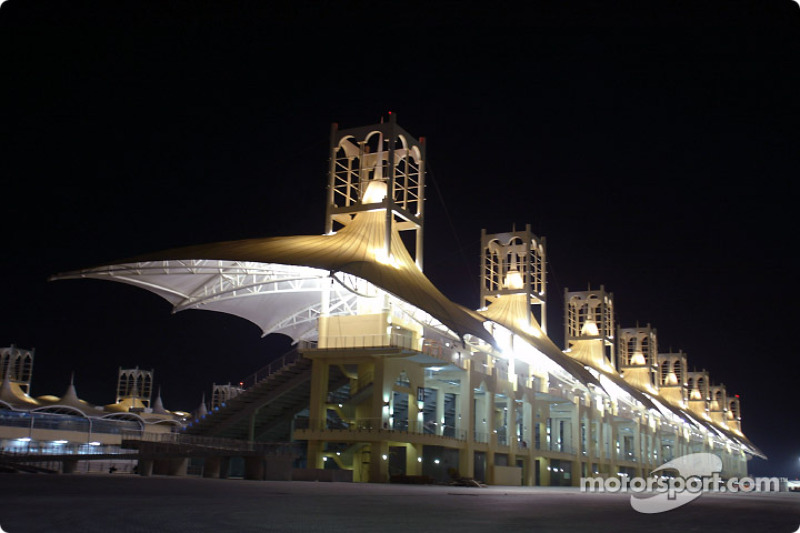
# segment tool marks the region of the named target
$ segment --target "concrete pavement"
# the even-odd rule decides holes
[[[635,512],[629,504],[629,496],[622,494],[585,494],[571,488],[523,487],[464,488],[460,487],[303,482],[275,482],[168,477],[142,477],[124,474],[76,474],[72,475],[0,474],[0,525],[6,533],[45,533],[244,532],[423,532],[434,531],[466,533],[513,532],[727,532],[790,533],[800,527],[800,493],[705,494],[693,502],[667,513],[646,515]]]

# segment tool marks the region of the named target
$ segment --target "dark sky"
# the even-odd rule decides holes
[[[684,349],[691,364],[741,396],[744,431],[771,459],[752,461],[756,475],[800,475],[800,430],[795,413],[799,365],[793,339],[800,315],[795,295],[797,178],[800,167],[800,7],[792,0],[657,2],[527,2],[523,11],[511,3],[488,3],[481,9],[450,1],[418,7],[408,3],[340,2],[83,2],[8,0],[0,6],[0,161],[3,250],[0,344],[36,349],[33,395],[62,394],[74,370],[78,394],[94,403],[112,403],[118,366],[153,368],[167,409],[194,409],[213,383],[238,382],[287,348],[286,338],[262,338],[256,326],[228,315],[191,311],[172,315],[168,303],[140,289],[99,281],[46,281],[48,275],[178,246],[244,238],[322,232],[330,123],[346,128],[377,122],[391,110],[406,131],[427,138],[426,273],[445,294],[468,307],[478,307],[479,231],[501,232],[527,223],[549,243],[550,336],[563,344],[562,291],[603,284],[614,296],[619,325],[652,324],[662,351]]]

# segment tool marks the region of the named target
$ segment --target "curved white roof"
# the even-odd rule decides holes
[[[280,330],[298,339],[298,331],[274,327],[284,316],[311,308],[319,299],[319,293],[330,288],[330,273],[344,273],[363,279],[426,312],[460,337],[471,335],[494,345],[494,340],[482,325],[485,319],[448,300],[416,266],[394,227],[391,232],[391,253],[386,257],[384,244],[386,236],[386,217],[383,211],[357,213],[350,224],[333,235],[297,236],[240,240],[180,248],[141,256],[115,264],[56,275],[50,279],[95,278],[124,282],[150,290],[171,302],[176,311],[192,308],[220,311],[237,315],[256,323],[266,332]],[[302,270],[282,268],[281,264],[298,267]],[[249,276],[245,284],[240,281]]]

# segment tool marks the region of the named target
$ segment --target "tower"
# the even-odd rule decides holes
[[[365,211],[386,210],[385,251],[387,258],[391,250],[391,231],[393,227],[402,232],[412,232],[415,246],[407,248],[413,253],[417,267],[422,271],[423,261],[423,233],[425,178],[425,146],[424,137],[417,140],[396,124],[396,115],[390,112],[388,121],[373,125],[342,130],[334,123],[331,131],[329,179],[325,230],[329,235],[339,227],[347,225],[354,214]],[[372,194],[367,194],[368,185],[374,181],[384,184],[380,188],[371,187]]]
[[[726,415],[728,410],[728,400],[726,388],[724,384],[717,385],[711,385],[710,388],[709,415],[714,422],[723,425],[727,423]]]
[[[585,291],[571,291],[565,288],[564,296],[565,330],[565,340],[572,356],[586,363],[596,367],[613,369],[616,362],[614,341],[615,337],[613,294],[606,292],[602,284],[598,290],[589,288]],[[573,346],[580,341],[600,341],[598,350],[572,350]]]
[[[215,383],[212,386],[212,392],[211,409],[216,410],[225,406],[226,403],[243,392],[244,388],[241,386],[232,385],[230,383],[219,385]]]
[[[727,425],[737,433],[741,433],[741,412],[739,394],[729,395],[727,399],[727,404],[726,421]]]
[[[116,403],[120,403],[125,401],[129,401],[131,405],[130,410],[140,409],[136,402],[140,402],[145,408],[149,408],[152,394],[153,376],[154,371],[141,370],[137,367],[133,369],[125,369],[119,368]]]
[[[710,399],[710,379],[707,371],[704,370],[688,372],[687,383],[687,388],[689,397],[688,402],[690,411],[703,418],[708,418],[708,403]]]
[[[622,328],[618,329],[618,370],[626,381],[637,388],[654,393],[658,391],[657,341],[656,330],[649,325],[644,327]]]
[[[659,391],[662,397],[667,400],[670,404],[681,407],[685,407],[688,395],[687,386],[687,358],[685,353],[679,351],[676,353],[659,353],[657,357],[658,369],[659,367],[658,379]]]
[[[28,350],[18,348],[13,344],[9,347],[0,349],[0,381],[8,377],[10,383],[16,384],[26,394],[30,394],[30,388],[32,373],[34,354],[34,349]]]
[[[529,298],[528,312],[535,318],[546,333],[546,263],[545,240],[532,233],[530,225],[526,225],[524,230],[519,231],[514,227],[511,232],[492,234],[488,234],[483,229],[481,236],[482,257],[481,262],[482,279],[481,288],[481,307],[488,305],[502,295],[527,294]]]

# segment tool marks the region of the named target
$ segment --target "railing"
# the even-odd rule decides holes
[[[298,452],[298,445],[294,443],[270,443],[211,437],[207,437],[175,433],[154,433],[122,432],[123,440],[145,442],[157,444],[167,444],[209,448],[219,450],[243,452],[251,452],[277,454],[290,454]]]
[[[466,361],[470,358],[436,340],[427,338],[423,338],[422,343],[422,353],[438,359],[444,362],[451,363],[463,369],[466,368]]]
[[[473,441],[477,443],[487,443],[487,445],[490,441],[490,434],[485,432],[481,432],[475,431],[473,434]]]
[[[637,458],[634,452],[618,451],[617,454],[617,460],[637,462]]]
[[[439,434],[423,423],[419,422],[407,423],[396,423],[392,426],[378,418],[370,418],[358,419],[350,423],[344,422],[344,427],[331,427],[329,421],[317,421],[304,418],[297,418],[294,422],[295,429],[317,431],[340,431],[353,433],[364,432],[385,432],[420,435],[461,440],[467,440],[467,432],[450,426],[443,427],[443,434]]]
[[[248,389],[264,381],[277,372],[285,367],[303,358],[299,351],[293,350],[273,361],[266,366],[260,369],[254,373],[246,377],[241,383],[242,388]]]
[[[540,449],[547,451],[557,452],[571,454],[573,455],[577,453],[576,449],[572,446],[566,443],[551,442],[551,443],[543,445]]]
[[[346,335],[325,337],[325,346],[319,348],[324,349],[350,349],[379,348],[383,347],[416,350],[419,343],[411,337],[403,334],[392,333],[390,334]]]
[[[140,428],[140,423],[135,421],[111,420],[105,420],[101,418],[88,418],[72,415],[41,412],[20,412],[3,410],[0,415],[0,426],[28,428],[32,430],[53,430],[83,432],[103,434],[118,434],[123,430]]]

